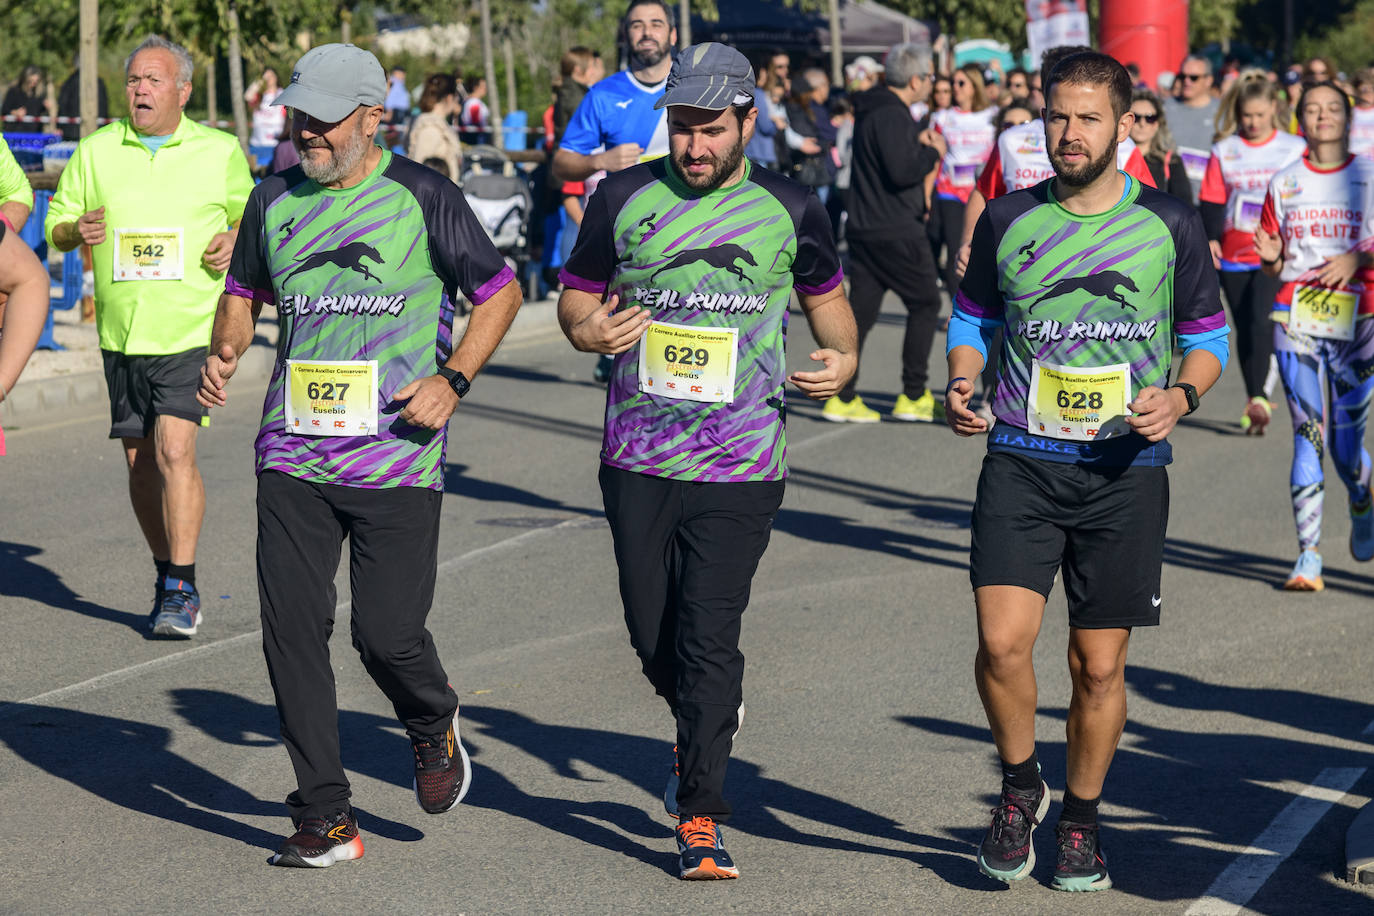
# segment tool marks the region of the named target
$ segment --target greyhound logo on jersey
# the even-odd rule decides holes
[[[1118,292],[1118,287],[1135,294],[1139,292],[1134,282],[1128,277],[1118,272],[1109,270],[1083,277],[1070,277],[1062,279],[1048,287],[1049,291],[1040,297],[1026,309],[1029,313],[1035,306],[1049,299],[1065,296],[1076,291],[1081,291],[1094,298],[1104,298],[1137,312],[1136,306],[1126,300],[1122,292]]]
[[[666,264],[658,268],[648,279],[653,280],[662,272],[677,269],[700,262],[708,266],[728,271],[747,283],[752,282],[737,261],[742,261],[750,266],[758,265],[748,250],[736,244],[724,244],[715,247],[683,251]]]
[[[379,265],[386,264],[381,254],[373,247],[363,242],[355,241],[335,250],[318,252],[298,261],[298,266],[283,278],[282,285],[299,274],[332,264],[339,268],[348,268],[379,284],[381,280],[369,270],[363,262],[363,258],[367,258]]]

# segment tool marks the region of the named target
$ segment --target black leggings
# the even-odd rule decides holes
[[[1264,395],[1263,387],[1273,350],[1273,332],[1270,314],[1281,285],[1280,281],[1265,274],[1261,269],[1247,271],[1220,271],[1220,281],[1228,303],[1236,336],[1237,362],[1243,377],[1247,398]]]
[[[933,249],[938,266],[940,246],[944,248],[946,261],[943,272],[946,290],[952,299],[959,286],[959,278],[956,271],[958,252],[963,235],[966,204],[956,199],[935,198],[933,206],[937,213],[938,223],[937,236],[934,240]]]

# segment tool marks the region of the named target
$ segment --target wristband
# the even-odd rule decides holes
[[[947,395],[954,385],[954,384],[960,381],[965,381],[969,380],[965,377],[957,377],[950,380],[947,385],[945,391]]]

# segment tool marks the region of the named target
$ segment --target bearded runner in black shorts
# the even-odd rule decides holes
[[[1002,793],[977,859],[983,873],[1005,882],[1025,878],[1035,863],[1031,834],[1050,806],[1035,750],[1036,681],[1031,657],[1048,595],[1061,568],[1070,615],[1069,666],[1074,688],[1067,721],[1067,786],[1057,831],[1058,857],[1052,886],[1063,891],[1093,891],[1112,886],[1099,841],[1096,807],[1126,717],[1124,667],[1131,628],[1160,622],[1162,553],[1168,510],[1169,433],[1219,376],[1227,356],[1227,333],[1206,235],[1197,212],[1115,169],[1117,145],[1130,133],[1131,82],[1124,68],[1110,57],[1090,52],[1064,58],[1045,80],[1047,148],[1056,178],[990,201],[974,232],[969,267],[957,296],[949,334],[948,423],[966,437],[989,427],[967,407],[994,330],[1004,331],[989,437],[972,519],[971,577],[977,607],[979,644],[974,673],[1004,771]],[[1185,355],[1170,385],[1174,336]]]

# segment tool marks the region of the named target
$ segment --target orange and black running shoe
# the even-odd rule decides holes
[[[411,740],[415,756],[414,771],[414,787],[418,803],[426,813],[439,814],[449,811],[458,804],[467,793],[471,783],[471,767],[469,757],[459,738],[456,715],[445,735]]]
[[[720,828],[712,818],[703,815],[681,821],[676,831],[676,839],[679,852],[679,875],[684,880],[732,879],[739,877],[739,870],[722,845]]]
[[[309,817],[303,820],[296,833],[286,840],[269,861],[271,865],[307,868],[325,868],[337,862],[363,857],[364,849],[354,816],[350,811],[342,811],[328,817]]]

